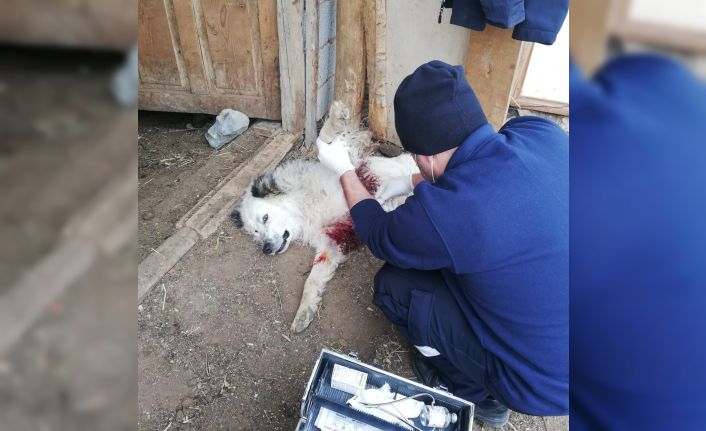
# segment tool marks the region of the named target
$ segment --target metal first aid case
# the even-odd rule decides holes
[[[471,431],[473,422],[474,407],[472,403],[454,396],[448,392],[435,388],[431,388],[366,364],[349,355],[344,355],[324,349],[317,360],[302,399],[301,416],[296,431],[433,431]],[[405,416],[405,409],[423,409],[422,415],[416,417]],[[445,426],[441,426],[444,419],[444,411],[447,417]],[[378,397],[375,405],[368,399]],[[355,401],[360,399],[366,403],[360,404]],[[440,412],[442,416],[430,417]],[[394,416],[403,418],[398,420]]]

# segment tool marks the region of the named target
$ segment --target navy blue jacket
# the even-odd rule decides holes
[[[510,408],[535,415],[568,414],[568,240],[568,136],[555,124],[539,117],[520,117],[510,121],[497,133],[487,124],[473,132],[455,152],[442,176],[433,184],[426,180],[417,185],[412,196],[394,211],[386,214],[374,199],[363,200],[352,208],[351,212],[359,237],[377,257],[399,267],[426,270],[440,270],[450,290],[488,354],[486,384],[492,393],[500,394]]]
[[[568,0],[446,0],[444,3],[445,7],[453,7],[451,23],[479,31],[484,30],[486,23],[503,28],[513,28],[513,39],[540,43],[549,45],[553,44],[568,12]]]
[[[588,79],[573,67],[570,76],[571,108],[571,346],[571,428],[578,430],[706,430],[706,84],[675,60],[649,55],[633,55],[615,58]]]

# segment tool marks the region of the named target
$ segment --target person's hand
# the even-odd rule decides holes
[[[354,166],[351,162],[349,154],[344,144],[344,140],[339,136],[334,139],[329,145],[318,139],[316,143],[318,150],[318,158],[321,163],[340,177],[344,173],[350,170],[354,170]]]
[[[378,188],[375,195],[376,200],[380,202],[384,202],[394,197],[408,195],[413,191],[412,176],[410,175],[406,175],[402,176],[398,176],[392,177],[383,182]]]

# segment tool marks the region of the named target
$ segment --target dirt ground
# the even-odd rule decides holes
[[[134,132],[126,139],[105,139],[114,129],[116,118],[133,119],[135,128],[138,121],[114,102],[110,90],[110,77],[122,60],[119,54],[43,48],[0,46],[0,100],[3,110],[0,116],[0,182],[3,192],[0,207],[0,302],[21,277],[33,271],[36,264],[62,241],[62,230],[68,221],[89,204],[114,177],[121,175],[135,158]],[[98,257],[88,271],[53,301],[38,320],[34,322],[12,350],[0,358],[0,430],[52,429],[57,430],[134,430],[136,380],[129,377],[136,375],[135,285],[135,237],[112,257]]]
[[[235,141],[217,150],[212,149],[206,141],[205,133],[214,121],[214,116],[199,114],[180,114],[140,111],[138,131],[138,167],[139,211],[138,230],[139,240],[138,257],[140,261],[172,234],[177,221],[225,176],[250,156],[264,143],[266,138],[249,129]]]
[[[135,429],[137,380],[136,347],[137,329],[135,325],[136,314],[134,300],[136,258],[134,244],[135,238],[131,243],[109,258],[100,258],[84,276],[51,303],[42,317],[32,325],[20,342],[18,348],[0,359],[0,430],[49,430],[64,431],[83,430],[106,431],[126,431]]]
[[[313,250],[294,244],[285,254],[274,257],[262,255],[260,246],[226,220],[216,234],[198,243],[155,287],[138,308],[138,430],[293,430],[298,422],[301,398],[314,363],[323,347],[344,353],[357,352],[361,360],[406,377],[412,377],[407,344],[372,304],[372,285],[374,274],[382,264],[366,250],[354,252],[329,284],[317,317],[303,334],[294,335],[289,330],[313,256]],[[555,431],[568,429],[567,418],[539,418],[513,413],[507,430],[540,430]],[[300,147],[289,154],[288,158],[310,156],[312,152]],[[141,193],[140,212],[144,210]],[[483,429],[477,422],[473,429]]]
[[[5,108],[0,116],[0,128],[3,134],[0,144],[0,183],[3,189],[0,204],[0,236],[9,247],[0,247],[0,294],[11,285],[56,243],[61,228],[77,210],[106,184],[106,180],[126,167],[135,154],[131,141],[116,145],[102,138],[110,129],[112,120],[122,109],[113,101],[110,91],[110,78],[122,59],[117,55],[65,50],[31,49],[0,45],[0,56],[13,61],[0,61],[0,103]]]

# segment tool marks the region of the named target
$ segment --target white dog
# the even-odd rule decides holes
[[[360,243],[356,235],[339,179],[336,175],[318,162],[301,160],[292,160],[257,178],[252,182],[241,202],[231,215],[237,227],[241,227],[263,245],[263,254],[274,255],[284,253],[292,241],[299,241],[313,247],[316,252],[311,271],[305,283],[299,307],[291,327],[293,332],[300,332],[307,328],[314,316],[327,283],[333,276],[336,269]],[[415,173],[419,171],[410,154],[403,154],[394,158],[366,156],[371,147],[371,135],[364,131],[345,131],[337,137],[346,143],[357,174],[371,194],[388,178]],[[349,117],[347,108],[335,101],[320,136],[328,134],[330,138],[347,127],[345,119]],[[399,199],[383,203],[384,208],[389,211],[399,204]]]

